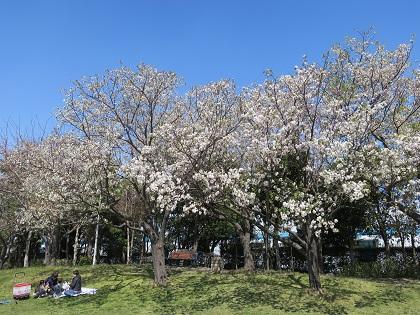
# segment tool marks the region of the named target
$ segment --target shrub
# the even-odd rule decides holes
[[[78,265],[91,265],[92,263],[92,259],[90,257],[86,256],[81,256],[78,262]]]
[[[383,255],[379,255],[377,260],[373,262],[355,262],[343,267],[341,275],[365,278],[409,278],[420,279],[420,267],[415,265],[410,257],[408,257],[404,260],[401,254],[397,252],[397,255],[387,258]]]

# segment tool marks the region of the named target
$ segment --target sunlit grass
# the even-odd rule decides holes
[[[408,280],[367,280],[327,276],[323,276],[324,294],[318,295],[308,290],[306,275],[297,273],[259,273],[253,274],[239,273],[210,274],[206,271],[199,271],[192,269],[172,269],[168,286],[164,288],[154,287],[151,268],[119,265],[101,265],[93,268],[89,266],[80,267],[84,286],[98,288],[98,295],[58,299],[31,299],[8,305],[0,305],[0,314],[117,314],[251,314],[282,314],[286,313],[303,314],[420,314],[420,281]],[[52,270],[60,270],[60,277],[69,280],[73,267],[33,267],[26,270],[27,279],[33,283],[48,276]],[[21,270],[0,270],[0,299],[11,298],[14,273]]]

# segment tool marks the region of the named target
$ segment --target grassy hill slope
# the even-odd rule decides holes
[[[217,275],[192,269],[172,269],[168,286],[164,288],[158,288],[153,285],[151,268],[120,265],[100,265],[95,267],[85,266],[79,268],[83,279],[83,286],[98,288],[98,295],[56,299],[49,298],[39,299],[31,299],[7,305],[0,305],[0,314],[24,315],[63,314],[75,315],[80,314],[113,314],[118,315],[143,314],[308,314],[420,314],[420,281],[408,280],[366,280],[351,278],[324,276],[322,280],[325,292],[322,297],[307,290],[307,275],[297,273],[258,273],[249,275],[242,273],[226,273]],[[59,270],[61,278],[70,279],[72,267],[32,267],[28,269],[0,270],[0,299],[11,298],[14,272],[25,271],[27,280],[35,284],[41,279],[45,278],[54,270]]]

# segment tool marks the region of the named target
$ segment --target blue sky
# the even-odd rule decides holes
[[[346,36],[354,36],[359,31],[374,27],[378,39],[389,48],[393,48],[399,43],[408,41],[413,34],[417,34],[413,56],[413,60],[420,60],[420,1],[353,0],[341,1],[262,1],[209,1],[123,1],[81,1],[77,0],[59,1],[40,1],[0,0],[0,127],[8,123],[27,130],[33,122],[47,123],[50,128],[55,124],[53,118],[56,108],[63,104],[62,90],[70,87],[72,81],[86,75],[102,73],[105,69],[117,67],[121,62],[129,66],[145,62],[158,68],[178,72],[189,86],[225,78],[235,79],[239,87],[263,80],[263,71],[269,67],[277,74],[290,73],[295,65],[300,63],[302,55],[306,54],[310,60],[318,59],[332,44],[343,41]]]

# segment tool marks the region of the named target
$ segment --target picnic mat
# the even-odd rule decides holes
[[[97,289],[93,288],[88,288],[82,287],[81,290],[81,292],[70,296],[73,297],[81,295],[92,295],[96,294]],[[63,291],[61,294],[61,295],[55,297],[58,298],[67,297],[64,293]]]

